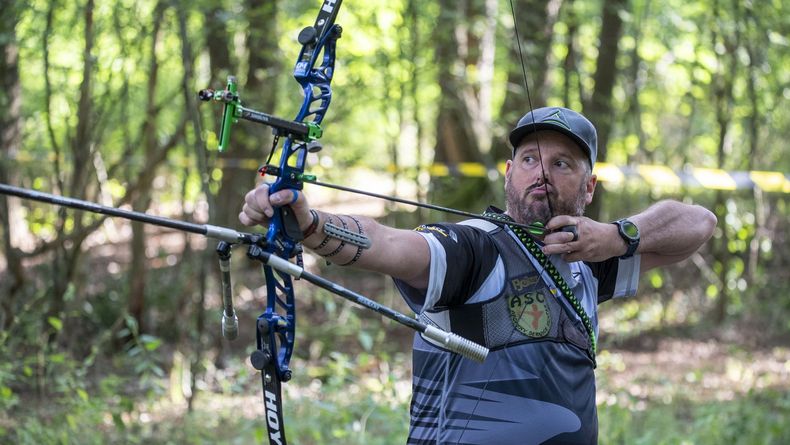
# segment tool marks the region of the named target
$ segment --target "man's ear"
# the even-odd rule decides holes
[[[585,200],[587,206],[592,202],[596,185],[597,185],[597,175],[591,174],[589,179],[588,179],[585,187],[586,195]]]

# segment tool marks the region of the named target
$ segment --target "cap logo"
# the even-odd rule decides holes
[[[541,121],[543,123],[553,123],[558,125],[564,128],[569,131],[571,131],[570,125],[566,121],[560,110],[558,110]]]

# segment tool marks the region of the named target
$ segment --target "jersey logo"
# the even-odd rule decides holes
[[[449,232],[445,229],[437,226],[431,225],[421,225],[414,229],[414,230],[418,232],[429,233],[437,234],[443,237],[450,237],[453,241],[457,242],[457,238],[454,232]]]
[[[515,328],[523,334],[535,338],[540,338],[546,336],[549,332],[552,324],[550,310],[549,306],[546,302],[546,297],[541,291],[535,291],[509,297],[508,301],[508,305],[510,316]]]

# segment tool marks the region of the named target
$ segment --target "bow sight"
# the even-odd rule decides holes
[[[236,76],[228,76],[226,89],[222,90],[203,89],[198,92],[198,99],[208,102],[224,102],[224,108],[220,131],[218,151],[223,152],[229,147],[231,129],[232,125],[242,119],[262,124],[271,127],[275,136],[283,136],[314,144],[322,135],[321,127],[313,122],[303,122],[286,120],[272,115],[244,107],[241,102],[238,92]],[[308,149],[313,152],[321,149],[312,144]]]

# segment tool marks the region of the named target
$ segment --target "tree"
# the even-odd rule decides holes
[[[159,101],[159,81],[160,67],[157,52],[157,48],[161,41],[164,16],[167,7],[165,3],[160,1],[155,7],[150,40],[148,74],[146,93],[146,111],[141,131],[144,169],[138,178],[137,187],[132,203],[135,209],[146,209],[150,206],[153,181],[158,167],[166,158],[169,151],[177,144],[181,137],[187,114],[181,120],[178,131],[162,144],[159,137],[159,124],[161,105]],[[129,272],[130,286],[128,309],[137,322],[140,332],[145,332],[146,290],[148,262],[146,251],[146,240],[145,225],[139,222],[132,222],[131,264]]]
[[[436,137],[435,162],[456,166],[461,163],[480,163],[490,166],[494,163],[482,148],[490,142],[489,129],[485,124],[488,104],[481,101],[481,91],[487,91],[486,78],[475,81],[468,76],[473,67],[480,73],[492,69],[493,58],[489,53],[494,50],[493,41],[486,35],[480,35],[478,29],[482,28],[494,32],[489,28],[471,26],[478,21],[486,21],[496,13],[495,3],[488,0],[459,1],[441,0],[440,5],[440,15],[438,21],[442,26],[436,28],[434,38],[438,81],[441,91],[438,114],[436,120]],[[491,184],[486,176],[481,179],[459,181],[455,178],[440,180],[434,178],[433,191],[434,199],[452,207],[466,208],[491,192]]]
[[[0,182],[7,183],[16,182],[14,171],[6,160],[13,159],[19,151],[22,143],[21,87],[19,73],[19,50],[16,37],[16,27],[19,16],[19,3],[11,0],[0,12],[0,79],[0,89],[5,93],[0,96],[0,152],[3,156],[0,160]],[[0,329],[6,330],[10,327],[16,295],[25,283],[25,276],[21,261],[21,254],[11,241],[12,221],[12,209],[7,196],[3,195],[0,198],[0,232],[2,232],[2,244],[11,278],[10,283],[4,283],[2,293],[7,296],[1,300]]]
[[[627,10],[629,2],[625,0],[607,0],[603,2],[598,54],[594,79],[595,86],[590,100],[584,104],[583,112],[596,127],[598,135],[598,150],[597,159],[603,161],[607,160],[607,146],[613,123],[612,95],[618,70],[616,65],[619,53],[619,43],[623,22],[621,17]],[[602,197],[604,190],[600,186],[596,192],[596,198],[586,211],[587,216],[593,219],[599,219]]]

